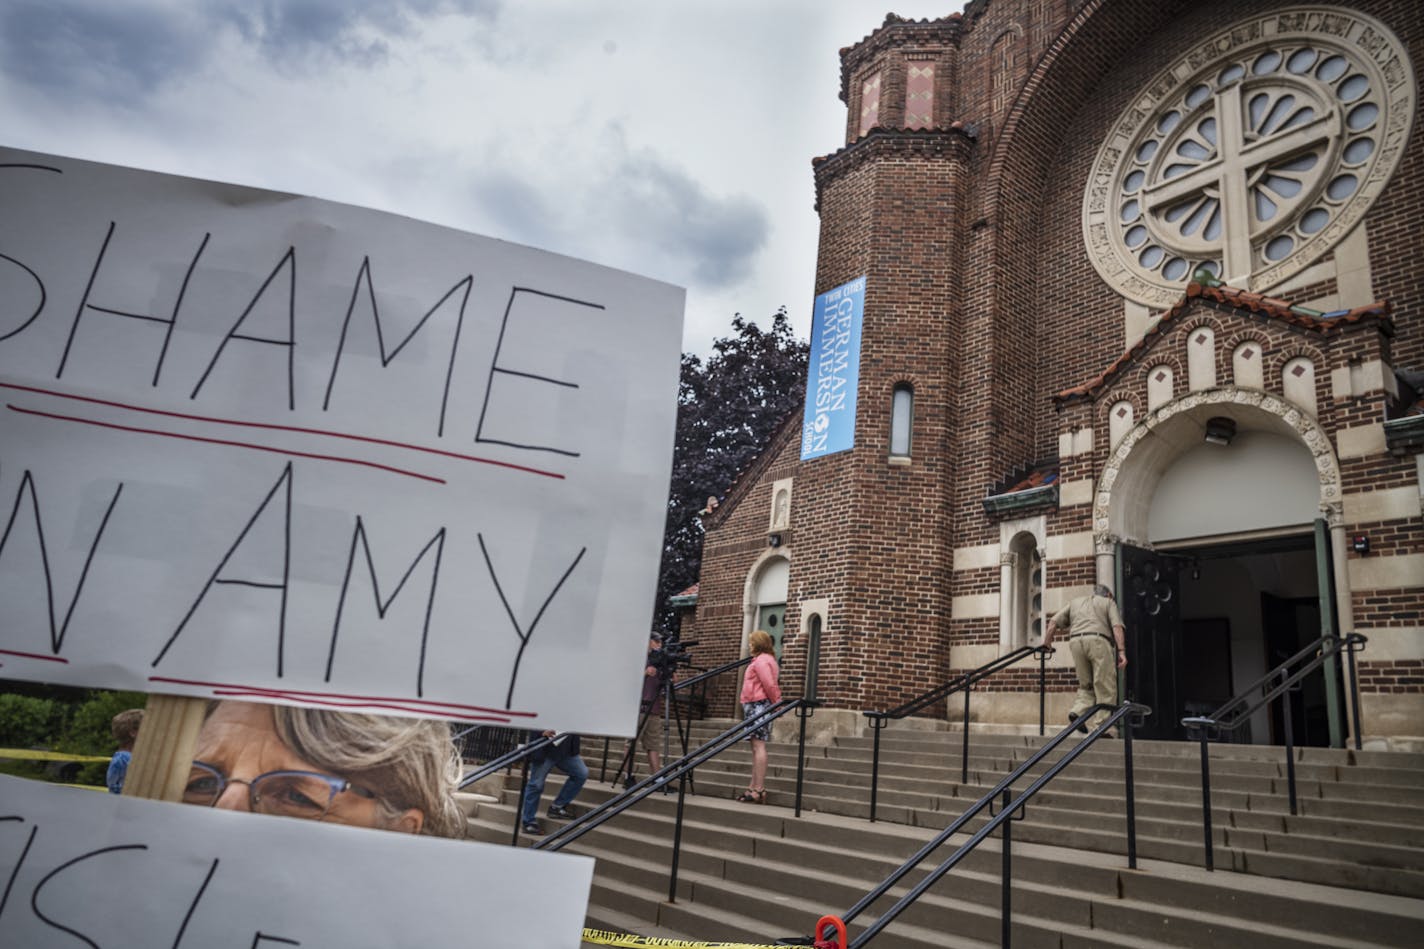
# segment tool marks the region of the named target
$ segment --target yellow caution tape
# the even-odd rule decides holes
[[[663,947],[663,949],[780,949],[780,947],[763,944],[757,944],[722,942],[698,942],[656,937],[649,937],[598,930],[583,929],[583,942],[618,947]]]
[[[24,749],[0,749],[0,758],[16,760],[95,762],[101,762],[110,761],[109,757],[69,754],[55,752]]]

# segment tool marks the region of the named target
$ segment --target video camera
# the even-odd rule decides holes
[[[698,640],[682,641],[678,632],[672,631],[663,634],[662,648],[649,654],[649,664],[656,668],[660,678],[671,678],[679,667],[690,666],[692,663],[691,648],[698,645]]]

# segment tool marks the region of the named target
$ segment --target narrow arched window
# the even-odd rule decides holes
[[[911,434],[913,418],[913,387],[907,383],[900,383],[895,386],[892,393],[890,447],[890,456],[908,457],[911,452]]]
[[[1011,594],[1009,601],[1011,638],[1010,645],[1015,648],[1037,642],[1043,636],[1043,561],[1034,534],[1024,532],[1015,536],[1010,545],[1011,561]]]
[[[814,700],[817,696],[819,673],[820,649],[823,622],[820,614],[813,614],[810,618],[808,625],[808,639],[806,665],[805,696]]]

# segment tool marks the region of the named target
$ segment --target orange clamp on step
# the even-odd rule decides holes
[[[815,946],[819,949],[846,949],[848,944],[846,924],[837,916],[825,915],[816,924],[816,939]],[[827,941],[822,938],[826,925],[833,926],[837,933],[835,941]]]

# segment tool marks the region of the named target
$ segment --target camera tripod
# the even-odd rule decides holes
[[[662,754],[663,766],[666,767],[670,760],[670,739],[669,724],[675,720],[683,755],[687,755],[690,721],[685,722],[674,697],[673,670],[659,670],[663,723],[663,745]],[[654,709],[658,704],[657,700],[651,700],[641,709],[638,727],[629,742],[615,774],[614,783],[622,776],[625,788],[634,785],[634,773],[639,740]],[[687,780],[691,786],[693,781],[690,773]],[[666,793],[671,789],[665,785],[662,789]]]

